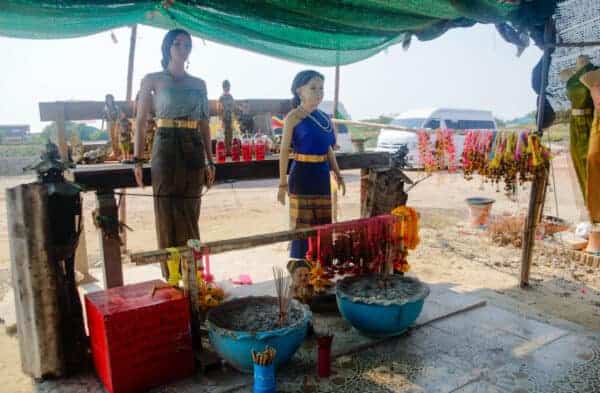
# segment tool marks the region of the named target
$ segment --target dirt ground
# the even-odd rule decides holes
[[[471,196],[488,196],[496,199],[492,214],[517,214],[526,210],[529,196],[528,186],[520,190],[515,201],[509,199],[493,185],[482,184],[480,180],[465,181],[460,174],[439,173],[421,182],[409,192],[408,205],[416,207],[421,215],[421,245],[409,257],[413,274],[426,282],[443,283],[457,291],[475,294],[501,307],[546,321],[565,320],[596,330],[600,330],[600,269],[582,266],[555,252],[545,248],[541,242],[537,243],[531,273],[531,287],[526,290],[519,289],[520,259],[520,248],[494,246],[485,231],[470,228],[467,223],[467,210],[464,198]],[[288,229],[287,209],[278,205],[275,198],[276,182],[271,180],[218,185],[203,198],[200,223],[203,240],[208,241]],[[545,213],[559,216],[576,224],[582,216],[581,201],[576,198],[570,169],[565,155],[559,155],[554,162],[553,182],[547,196]],[[142,195],[151,191],[147,188],[128,191],[137,194],[127,197],[128,223],[135,231],[128,233],[128,248],[132,251],[149,250],[155,243],[154,222],[151,199]],[[31,381],[21,373],[17,338],[0,331],[0,381],[1,391],[14,392],[31,392]],[[97,232],[92,223],[91,210],[95,208],[94,193],[84,194],[85,233],[90,267],[99,266],[100,258]],[[5,207],[0,212],[0,302],[10,289],[10,264]],[[347,196],[340,198],[340,220],[350,219],[359,217],[359,171],[348,171],[345,175],[348,186]],[[231,277],[241,273],[250,273],[255,281],[269,279],[270,265],[238,272],[240,261],[232,261],[231,265],[222,269]],[[31,180],[31,177],[0,177],[0,205],[5,205],[4,189]],[[273,245],[276,250],[285,251],[284,245]],[[408,173],[415,179],[423,175],[416,173]]]

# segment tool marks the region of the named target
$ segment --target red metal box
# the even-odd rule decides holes
[[[85,302],[92,353],[97,374],[109,393],[125,393],[142,392],[151,387],[189,376],[194,372],[194,360],[192,348],[189,307],[188,299],[182,292],[171,288],[157,290],[152,296],[152,290],[155,284],[163,284],[160,280],[118,287],[85,295]]]

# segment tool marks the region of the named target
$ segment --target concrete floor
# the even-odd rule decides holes
[[[334,355],[355,350],[366,345],[369,349],[364,349],[349,355],[338,356],[333,362],[333,376],[320,380],[316,377],[314,343],[309,341],[301,348],[291,362],[277,372],[277,392],[494,392],[518,393],[535,392],[600,392],[600,333],[587,331],[566,321],[560,327],[527,318],[494,306],[483,306],[439,320],[436,318],[477,303],[480,299],[454,292],[442,285],[434,285],[416,327],[406,335],[380,342],[363,337],[338,316],[316,316],[315,327],[335,328]],[[219,369],[165,386],[152,389],[153,393],[198,392],[216,393],[229,391],[252,392],[252,378],[224,367]],[[36,392],[59,392],[63,393],[104,392],[102,386],[92,373],[67,380],[42,382],[36,385]],[[272,285],[267,282],[253,287],[240,288],[238,295],[269,292]]]

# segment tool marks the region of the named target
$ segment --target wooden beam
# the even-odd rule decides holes
[[[104,101],[59,101],[55,102],[39,102],[40,118],[41,121],[57,121],[62,114],[64,121],[75,121],[96,120],[104,118]],[[245,106],[251,115],[262,113],[271,113],[280,115],[288,113],[291,109],[291,103],[289,99],[236,99],[236,104],[238,108]],[[132,117],[132,107],[129,101],[115,101],[116,105],[124,111],[128,117]],[[218,100],[209,100],[209,112],[212,117],[218,115]]]
[[[97,190],[97,197],[98,215],[100,223],[99,240],[103,261],[103,270],[105,287],[106,289],[123,285],[123,277],[121,257],[118,218],[118,210],[115,199],[114,191],[111,189]]]
[[[419,130],[411,128],[403,127],[390,124],[384,124],[378,123],[357,121],[342,119],[331,119],[336,124],[340,124],[360,126],[364,127],[377,128],[384,128],[389,129],[409,132],[414,133],[418,133]],[[458,130],[454,134],[466,134],[466,132],[462,132]]]
[[[318,231],[314,228],[304,228],[250,236],[203,243],[202,246],[209,249],[211,255],[232,251],[251,248],[281,242],[302,239],[306,239],[311,236],[315,236]],[[168,259],[169,253],[165,250],[154,250],[152,251],[142,252],[136,253],[131,255],[131,261],[139,265],[155,263]],[[190,252],[189,247],[178,247],[181,254]]]
[[[132,165],[121,164],[107,165],[83,165],[72,171],[73,181],[88,190],[111,189],[137,187],[133,174]],[[273,158],[261,161],[216,163],[216,182],[221,183],[231,181],[237,181],[267,179],[276,179],[279,175],[279,165],[278,158]],[[341,170],[390,168],[390,155],[386,152],[367,152],[363,153],[336,153],[338,163]],[[151,185],[151,171],[149,165],[144,165],[144,185]]]

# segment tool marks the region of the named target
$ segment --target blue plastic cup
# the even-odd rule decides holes
[[[265,366],[254,364],[254,380],[253,393],[276,393],[276,388],[274,366],[272,362],[269,366]]]

